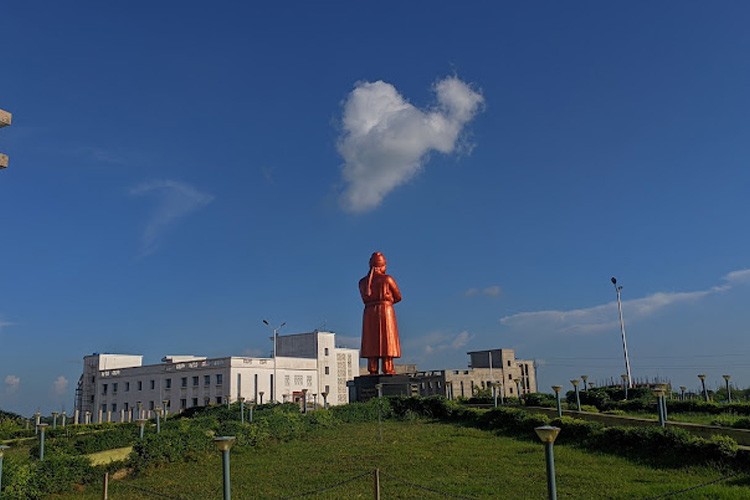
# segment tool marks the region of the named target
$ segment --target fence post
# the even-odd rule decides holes
[[[105,472],[104,476],[103,485],[103,497],[102,495],[103,500],[108,500],[108,472]]]
[[[380,473],[378,468],[377,468],[373,471],[374,483],[374,499],[376,500],[380,500]]]

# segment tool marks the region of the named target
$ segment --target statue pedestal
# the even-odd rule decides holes
[[[350,402],[364,402],[374,398],[378,397],[378,392],[377,385],[382,384],[382,396],[410,396],[414,393],[409,375],[370,375],[357,377],[347,383],[349,390],[349,398]]]

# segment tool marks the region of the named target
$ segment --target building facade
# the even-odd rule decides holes
[[[304,398],[310,403],[337,405],[349,402],[346,383],[358,374],[358,350],[335,346],[335,333],[315,331],[307,333],[278,336],[276,342],[276,356],[268,358],[236,356],[209,358],[197,356],[165,356],[159,364],[143,365],[141,355],[106,354],[94,354],[84,357],[84,366],[76,392],[75,409],[78,422],[130,421],[135,418],[151,416],[158,407],[166,407],[171,414],[190,408],[237,401],[241,396],[246,401],[260,404],[275,401],[299,402]]]
[[[452,370],[439,370],[416,372],[412,377],[412,384],[418,384],[418,393],[423,396],[436,395],[443,395],[449,399],[464,398],[469,398],[473,396],[476,390],[490,389],[494,384],[498,395],[505,397],[517,397],[537,391],[536,374],[534,362],[530,360],[515,360],[515,352],[511,349],[493,349],[466,353],[470,356],[470,364],[468,369]]]

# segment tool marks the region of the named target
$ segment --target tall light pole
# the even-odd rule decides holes
[[[727,374],[721,376],[725,379],[727,394],[727,399],[728,403],[732,403],[731,394],[730,384],[729,382],[731,378],[731,376]]]
[[[615,277],[611,277],[611,281],[616,291],[621,334],[624,356],[627,379],[627,388],[633,388],[632,381],[631,371],[627,348],[625,330],[622,309],[621,294],[622,286],[617,286],[617,281]]]
[[[283,322],[276,328],[271,327],[270,323],[266,319],[262,320],[265,325],[272,329],[273,335],[273,381],[271,395],[271,401],[275,403],[277,401],[276,396],[276,388],[278,384],[277,373],[277,339],[278,331],[287,323]]]
[[[709,400],[708,394],[706,388],[705,382],[706,376],[705,374],[698,374],[698,378],[700,379],[702,386],[702,390],[704,398],[704,399],[707,403]]]

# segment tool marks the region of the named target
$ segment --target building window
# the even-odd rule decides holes
[[[113,393],[117,393],[118,389],[118,383],[114,383],[112,384],[113,388]]]
[[[90,397],[90,402],[93,403],[94,403],[94,398],[96,397],[92,394]]]
[[[127,412],[129,409],[129,404],[130,403],[126,402],[124,404],[124,410]]]
[[[192,379],[193,386],[196,387],[199,385],[199,376],[193,376]],[[197,406],[197,404],[193,406]]]
[[[217,396],[216,398],[216,402],[217,404],[221,404],[222,402],[222,398],[221,396]]]
[[[142,391],[143,384],[142,381],[138,381],[137,384],[138,391]]]
[[[125,385],[125,391],[128,392],[129,392],[130,388],[130,382],[126,382]]]
[[[112,403],[111,406],[111,410],[112,412],[116,412],[117,410],[117,405],[116,403]]]
[[[192,398],[192,406],[194,407],[198,406],[198,398]]]
[[[167,378],[165,381],[165,387],[166,389],[170,389],[171,388],[172,382],[171,378]]]
[[[150,388],[151,390],[155,390],[155,380],[150,380]]]
[[[509,367],[511,366],[511,362],[509,359],[507,362],[507,366]]]
[[[101,409],[103,413],[106,413],[107,409],[107,405],[108,404],[104,403],[101,405]]]
[[[294,384],[297,386],[301,386],[303,383],[303,376],[301,375],[295,375],[294,378]]]
[[[324,348],[324,354],[325,356],[329,356],[329,348],[325,347],[327,348]]]
[[[108,384],[103,384],[102,387],[102,394],[105,395],[107,394]]]
[[[325,391],[326,393],[330,393],[330,386],[328,385],[325,386]]]
[[[183,399],[180,400],[180,407],[181,409],[185,409],[187,406],[187,400],[183,398]]]
[[[285,386],[290,386],[290,375],[285,375],[284,380]]]
[[[210,399],[207,395],[205,398],[204,396],[204,406],[208,406],[210,403]]]
[[[508,376],[508,380],[512,380],[512,376],[510,373]]]
[[[204,375],[204,384],[205,386],[209,386],[210,384],[210,375]]]
[[[310,387],[312,386],[312,376],[308,375],[306,380],[307,382],[307,386]]]
[[[216,385],[222,385],[223,383],[223,375],[221,374],[216,374]]]
[[[330,373],[330,368],[327,366],[325,366],[324,373],[327,375],[331,374]]]
[[[186,388],[187,386],[187,377],[182,377],[181,380],[181,386],[182,388]]]

